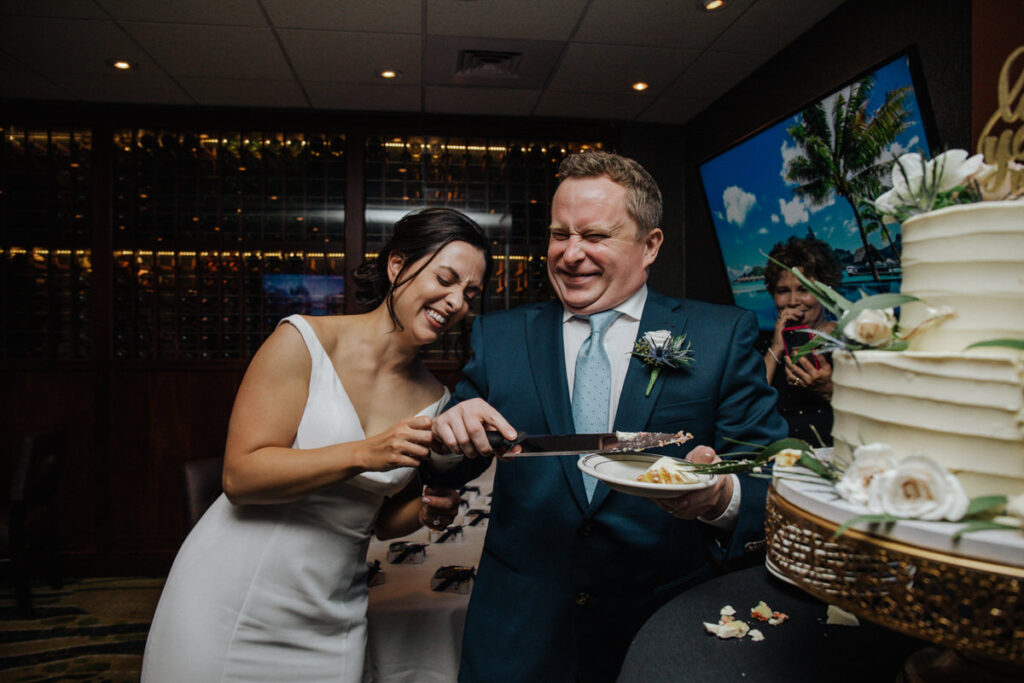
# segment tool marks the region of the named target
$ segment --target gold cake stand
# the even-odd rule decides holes
[[[850,529],[837,539],[831,538],[839,525],[807,512],[783,498],[772,486],[768,493],[766,516],[767,556],[770,568],[813,596],[883,626],[931,642],[947,650],[926,650],[911,657],[903,674],[905,681],[958,680],[961,674],[977,681],[1024,680],[1024,568],[977,560],[933,551]]]

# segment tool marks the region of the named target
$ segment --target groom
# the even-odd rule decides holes
[[[774,410],[776,394],[765,384],[763,362],[753,349],[757,330],[754,314],[736,308],[668,298],[646,287],[647,271],[661,248],[661,193],[651,176],[636,161],[602,151],[567,156],[558,170],[561,180],[553,199],[547,264],[559,300],[491,313],[476,319],[472,337],[473,354],[449,410],[435,420],[435,435],[453,451],[472,457],[492,454],[484,430],[497,430],[511,439],[518,429],[532,434],[619,431],[692,432],[692,444],[667,453],[687,457],[702,462],[739,448],[727,439],[764,444],[786,436],[786,425]],[[650,500],[609,490],[605,484],[581,473],[573,457],[514,457],[497,462],[489,527],[466,622],[460,681],[615,681],[633,635],[658,607],[684,589],[712,576],[716,565],[758,548],[764,535],[764,480],[722,475],[713,487],[653,504]],[[659,329],[687,337],[694,361],[690,368],[663,369],[647,396],[650,368],[630,354],[636,339]]]

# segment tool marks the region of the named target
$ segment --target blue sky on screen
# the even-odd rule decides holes
[[[854,251],[862,246],[853,212],[846,200],[834,195],[822,206],[812,206],[792,193],[795,184],[784,180],[788,160],[800,152],[787,130],[800,120],[797,113],[701,165],[700,171],[730,281],[751,267],[764,264],[765,259],[760,252],[768,253],[775,243],[792,235],[805,236],[809,226],[817,237],[830,243],[834,248]],[[872,114],[883,101],[888,91],[912,83],[908,57],[902,56],[873,72],[875,84],[868,106],[868,113]],[[927,156],[929,148],[916,96],[913,90],[907,100],[910,124],[889,149],[887,156],[890,160],[908,151],[918,151]],[[823,98],[828,112],[840,92],[849,93],[852,85]],[[884,246],[880,232],[869,235],[869,242],[878,248]],[[899,226],[892,226],[895,239]]]

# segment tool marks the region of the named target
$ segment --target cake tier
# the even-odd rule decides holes
[[[843,353],[834,355],[833,381],[836,389],[833,396],[835,457],[848,462],[856,446],[877,441],[891,446],[898,457],[914,454],[927,454],[958,475],[969,497],[994,494],[1013,495],[1024,494],[1024,353],[1003,349],[997,354],[860,351],[855,358]]]
[[[946,554],[994,562],[1011,566],[1024,567],[1024,534],[1013,530],[990,530],[967,533],[957,539],[953,535],[964,527],[964,522],[901,520],[893,524],[880,525],[872,522],[861,522],[850,526],[855,530],[875,535],[880,538]],[[772,486],[778,495],[800,508],[831,523],[841,525],[858,516],[869,513],[867,509],[839,498],[833,487],[811,479],[803,480],[775,477]],[[777,469],[781,473],[806,471],[801,468]]]
[[[902,226],[902,293],[917,297],[929,306],[936,308],[946,306],[956,311],[956,316],[943,321],[911,340],[911,349],[922,351],[961,351],[973,342],[1003,338],[1024,339],[1024,201],[999,201],[949,207],[908,219]],[[901,327],[908,330],[917,326],[927,315],[926,307],[918,302],[906,305],[901,312]]]

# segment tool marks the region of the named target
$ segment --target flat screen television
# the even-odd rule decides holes
[[[861,200],[873,199],[891,185],[889,170],[892,161],[901,154],[916,151],[927,157],[936,144],[933,122],[914,50],[908,49],[779,121],[771,123],[699,165],[699,172],[735,304],[756,312],[761,329],[773,329],[776,313],[774,302],[765,287],[762,271],[773,245],[792,236],[812,236],[830,243],[845,268],[841,292],[853,301],[863,292],[870,294],[899,290],[901,239],[899,224],[883,224]],[[900,131],[883,136],[876,157],[852,163],[851,157],[835,150],[847,149],[836,139],[855,140],[857,135],[880,135],[883,116],[896,114],[904,120]],[[869,164],[886,168],[876,190],[861,198],[837,190],[853,172],[832,169],[865,169]],[[810,179],[792,180],[792,163],[802,157],[820,174]]]
[[[262,286],[264,297],[264,305],[269,315],[281,317],[293,314],[318,315],[340,314],[344,312],[344,277],[331,275],[291,274],[274,273],[262,275]]]

